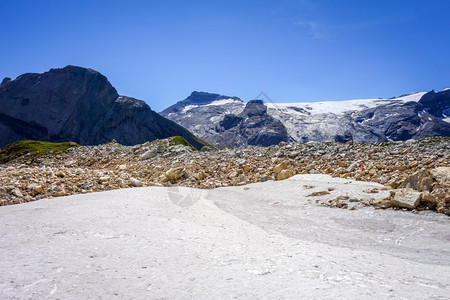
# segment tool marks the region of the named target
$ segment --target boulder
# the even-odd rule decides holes
[[[165,172],[164,176],[169,180],[171,181],[175,181],[185,175],[185,169],[182,167],[178,167],[176,168],[172,168]]]
[[[422,194],[421,203],[424,204],[436,204],[437,202],[437,201],[436,197],[432,194],[428,192],[423,192]]]
[[[157,149],[151,149],[147,151],[141,155],[141,158],[144,159],[148,159],[156,157],[158,153],[157,154]]]
[[[434,180],[432,175],[427,171],[417,171],[407,178],[400,186],[402,188],[408,188],[413,189],[419,191],[432,191]]]
[[[137,187],[142,187],[143,185],[143,183],[139,180],[135,178],[131,177],[130,180],[130,186]]]
[[[450,167],[437,167],[439,168],[432,169],[430,172],[433,177],[438,183],[441,187],[446,188],[450,188]]]
[[[283,162],[279,164],[274,167],[274,171],[276,174],[280,174],[281,171],[286,169],[288,168],[288,164],[285,162]]]
[[[382,203],[388,207],[391,206],[401,207],[404,208],[413,209],[417,207],[420,202],[421,198],[421,193],[412,189],[408,188],[402,188],[404,189],[399,189],[392,191],[391,192],[391,196]]]
[[[283,170],[278,174],[277,179],[278,180],[283,180],[291,177],[295,175],[295,172],[292,170],[285,170],[287,169]]]

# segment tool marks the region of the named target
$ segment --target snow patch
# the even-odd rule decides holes
[[[189,105],[185,106],[181,112],[184,113],[185,113],[190,110],[194,108],[196,108],[200,106],[198,105]]]
[[[217,106],[221,105],[232,104],[237,103],[242,104],[242,102],[238,100],[231,98],[227,98],[229,99],[225,99],[217,100],[203,106]]]
[[[208,104],[202,105],[188,105],[183,108],[181,112],[182,113],[186,113],[191,110],[199,107],[216,106],[220,106],[230,104],[242,104],[243,106],[243,102],[242,101],[230,98],[226,99],[223,99],[214,101]]]
[[[280,109],[294,113],[303,114],[294,108],[309,110],[310,113],[315,114],[323,114],[327,113],[340,114],[349,111],[361,110],[369,108],[375,107],[379,105],[380,101],[385,101],[387,100],[373,99],[358,99],[354,100],[334,101],[312,102],[290,103],[266,103],[268,108],[275,109],[279,110]]]
[[[398,100],[404,102],[404,103],[409,102],[418,102],[422,97],[422,96],[426,94],[426,92],[419,92],[417,93],[416,93],[408,95],[401,97],[396,98],[393,100]]]

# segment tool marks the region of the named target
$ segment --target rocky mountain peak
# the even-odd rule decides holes
[[[243,112],[243,114],[244,114],[250,117],[257,116],[261,116],[267,114],[267,108],[262,100],[252,100],[247,103]]]
[[[175,104],[162,111],[160,115],[167,116],[171,113],[177,113],[182,112],[185,107],[188,106],[196,105],[198,106],[207,105],[220,100],[231,99],[237,102],[244,103],[241,99],[237,97],[232,97],[224,95],[213,93],[194,91],[185,100],[179,101]]]
[[[203,92],[193,91],[183,102],[191,104],[198,104],[196,105],[206,104],[210,103],[221,98],[221,95],[219,94]]]
[[[7,83],[11,81],[11,78],[7,77],[5,77],[0,84],[0,88],[6,85]]]
[[[92,69],[69,65],[63,68],[52,69],[42,74],[34,73],[24,74],[11,81],[3,80],[0,90],[0,146],[19,140],[30,139],[45,141],[73,141],[83,145],[93,145],[108,142],[115,138],[121,144],[131,145],[160,138],[180,135],[197,147],[202,147],[195,137],[182,127],[160,116],[155,112],[144,102],[130,97],[120,96],[116,90],[104,75]]]

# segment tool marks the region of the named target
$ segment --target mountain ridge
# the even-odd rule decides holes
[[[439,92],[421,92],[403,95],[397,98],[383,99],[364,99],[333,101],[287,103],[265,103],[268,113],[275,121],[280,121],[294,141],[303,143],[312,141],[319,142],[331,141],[336,142],[347,142],[351,141],[363,143],[381,142],[412,139],[435,136],[450,136],[450,89]],[[229,114],[239,115],[245,108],[245,102],[223,103],[209,103],[208,106],[202,105],[186,105],[182,100],[178,103],[164,110],[161,114],[185,127],[212,144],[219,144],[223,140],[217,130]],[[238,141],[243,139],[236,135],[234,139]],[[233,139],[227,131],[228,141]],[[170,109],[176,106],[177,110]],[[240,144],[245,145],[241,140]]]

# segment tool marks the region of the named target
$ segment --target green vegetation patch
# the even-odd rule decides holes
[[[70,148],[75,147],[79,147],[81,146],[73,142],[54,143],[31,140],[26,140],[24,141],[20,141],[7,145],[0,149],[0,163],[5,163],[21,158],[33,159],[38,157],[50,155],[55,155],[66,152]]]
[[[170,142],[169,142],[171,146],[180,145],[186,146],[193,147],[187,140],[180,136],[175,136],[171,138],[170,137]]]

